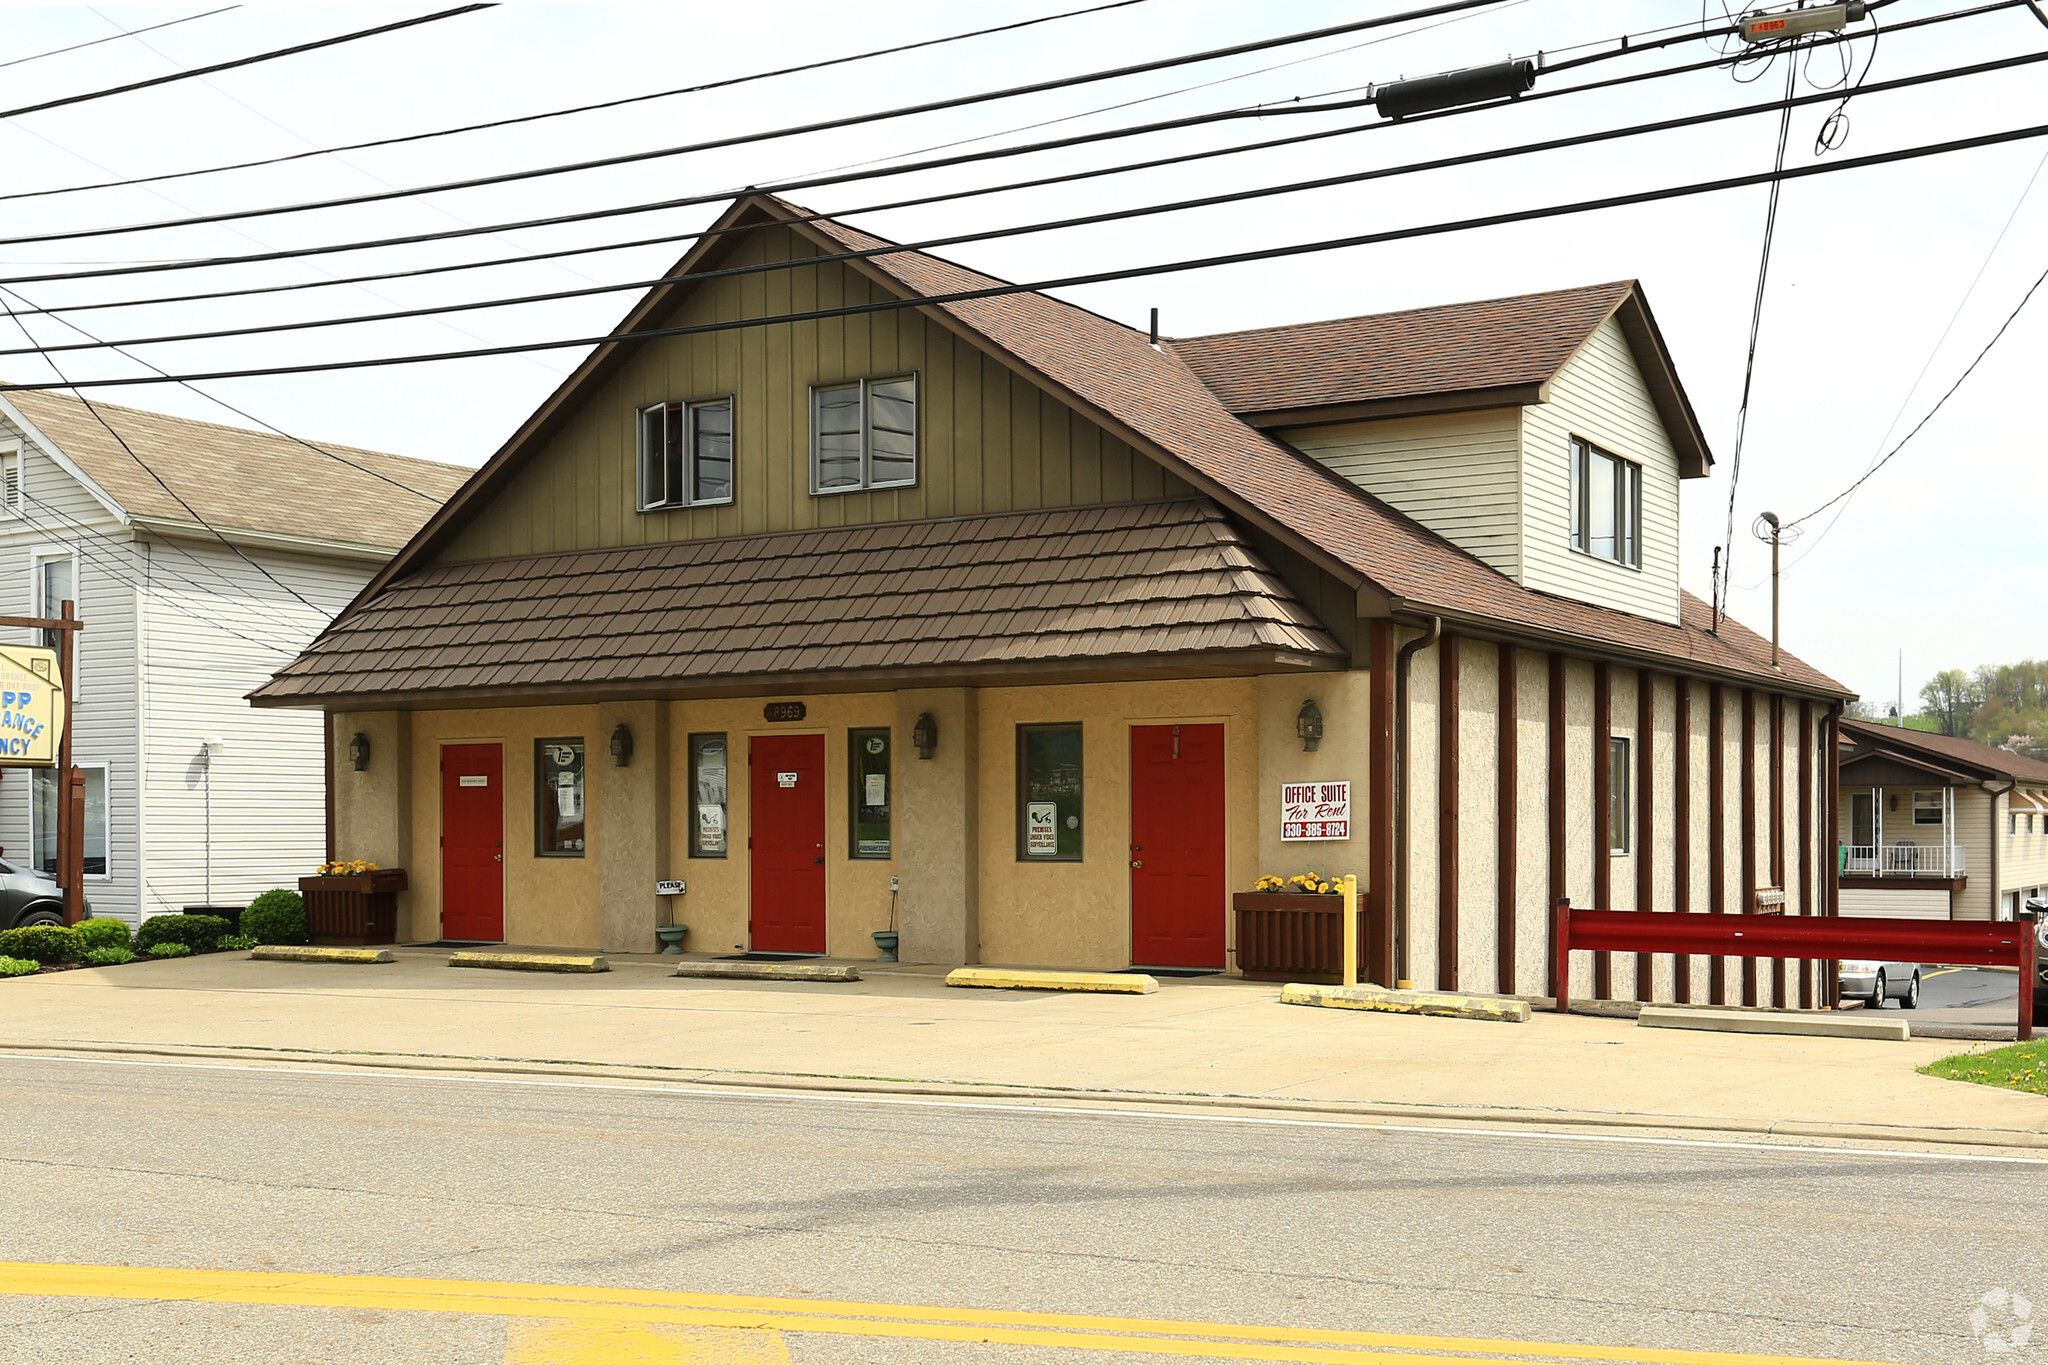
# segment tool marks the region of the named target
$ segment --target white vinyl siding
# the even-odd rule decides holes
[[[1854,888],[1845,887],[1840,892],[1840,913],[1845,917],[1886,917],[1944,920],[1951,918],[1950,892],[1938,889]],[[1959,904],[1954,915],[1956,919],[1981,918],[1985,916],[1964,914]]]
[[[1521,409],[1507,409],[1359,422],[1293,430],[1283,434],[1293,446],[1510,577],[1520,576],[1519,528]]]
[[[1674,624],[1679,620],[1678,536],[1679,476],[1676,456],[1620,327],[1611,319],[1602,325],[1552,382],[1549,402],[1522,409],[1523,585]],[[1641,467],[1641,568],[1572,552],[1570,505],[1573,438],[1585,440]]]

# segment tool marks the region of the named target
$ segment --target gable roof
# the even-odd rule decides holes
[[[449,699],[514,701],[573,689],[587,695],[756,691],[885,685],[887,675],[915,676],[928,685],[1136,677],[1166,658],[1192,670],[1264,672],[1346,668],[1349,656],[1211,502],[1181,499],[767,534],[435,565],[405,578],[332,628],[252,697],[258,706],[309,705],[329,697],[416,705]]]
[[[283,436],[93,401],[90,408],[75,396],[49,391],[18,391],[6,400],[34,429],[134,519],[203,532],[193,513],[223,531],[391,551],[403,547],[437,508],[465,482],[472,471],[464,467],[322,442],[312,442],[331,457]],[[428,496],[418,498],[387,479]]]
[[[1772,668],[1768,643],[1731,620],[1714,633],[1706,604],[1684,594],[1677,626],[1524,588],[1454,544],[1234,415],[1174,347],[1153,348],[1141,332],[1042,293],[1018,291],[985,298],[921,305],[921,311],[1160,462],[1247,523],[1277,538],[1346,583],[1375,594],[1394,612],[1441,617],[1455,629],[1578,651],[1594,650],[1668,669],[1681,667],[1834,698],[1850,695],[1840,684],[1788,653]],[[461,524],[493,495],[639,343],[601,345],[362,591],[351,612],[406,575],[421,570]],[[764,193],[741,196],[669,274],[686,275],[748,224],[782,224],[831,253],[889,247],[895,244]],[[924,252],[899,251],[847,263],[886,289],[910,299],[1006,287],[1008,283]],[[690,283],[685,279],[650,290],[615,330],[649,328]]]
[[[1171,340],[1172,348],[1232,412],[1259,428],[1545,402],[1554,379],[1609,318],[1615,318],[1630,345],[1687,478],[1705,476],[1713,460],[1637,282],[1622,282],[1318,322],[1271,327]]]
[[[1841,723],[1844,739],[1854,739],[1858,752],[1855,756],[1843,755],[1843,764],[1869,753],[1894,753],[1906,758],[1931,760],[1931,766],[1951,771],[1959,769],[1980,781],[1999,779],[2048,783],[2048,763],[2011,751],[1964,738],[1845,718]]]

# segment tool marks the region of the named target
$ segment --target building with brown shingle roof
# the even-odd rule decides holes
[[[0,615],[54,616],[62,599],[73,599],[82,620],[73,724],[74,757],[86,780],[85,893],[95,914],[132,920],[208,903],[237,906],[318,866],[325,842],[322,724],[311,714],[250,711],[243,696],[309,642],[471,472],[460,467],[290,438],[41,391],[22,391],[0,402]],[[55,769],[19,769],[0,780],[0,858],[55,869]]]
[[[598,348],[309,648],[252,695],[256,706],[327,709],[341,751],[360,734],[369,766],[336,774],[337,854],[410,867],[406,934],[646,950],[660,924],[687,922],[691,950],[869,956],[893,925],[908,960],[1303,973],[1273,956],[1285,936],[1273,898],[1232,909],[1262,873],[1356,873],[1367,890],[1365,961],[1372,979],[1539,995],[1550,987],[1545,925],[1556,896],[1617,908],[1741,911],[1781,887],[1794,914],[1828,909],[1827,776],[1842,686],[1683,593],[1678,576],[1678,489],[1712,460],[1640,288],[1631,283],[1210,337],[1162,339],[764,195],[743,196],[616,330],[643,335]],[[1587,963],[1584,994],[1810,1002],[1811,973],[1661,960]]]

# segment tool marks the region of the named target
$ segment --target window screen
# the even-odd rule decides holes
[[[1083,768],[1082,727],[1078,724],[1020,726],[1018,733],[1019,798],[1017,819],[1019,859],[1025,861],[1081,860],[1082,854],[1083,814]]]

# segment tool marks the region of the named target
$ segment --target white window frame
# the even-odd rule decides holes
[[[809,409],[811,490],[813,496],[829,496],[866,491],[916,487],[920,478],[922,425],[921,400],[921,371],[911,370],[900,372],[815,384],[810,387],[808,398]],[[823,392],[857,386],[859,390],[860,433],[860,478],[857,484],[828,488],[821,486],[819,411],[819,395]],[[873,477],[872,447],[871,390],[874,385],[907,382],[911,385],[911,473],[907,479],[879,481]]]
[[[84,874],[87,882],[109,882],[115,879],[112,836],[113,810],[111,764],[104,761],[86,761],[74,759],[74,765],[83,771],[97,770],[101,773],[105,804],[106,872]],[[56,774],[56,768],[36,768],[30,770],[32,774],[29,807],[29,855],[26,864],[33,869],[39,867],[38,852],[39,839],[35,812],[37,804],[33,787],[34,781],[45,780],[40,775],[46,772]]]
[[[1947,826],[1945,789],[1917,789],[1912,792],[1912,825],[1917,826]],[[1935,815],[1935,819],[1923,820],[1921,816],[1922,809],[1931,809]],[[1935,799],[1924,806],[1920,798],[1924,795],[1930,795]]]
[[[704,506],[731,505],[735,500],[737,480],[737,406],[735,396],[729,394],[698,399],[669,401],[640,407],[635,414],[636,456],[634,493],[637,510],[645,512]],[[725,497],[695,498],[696,473],[697,414],[704,409],[724,407],[728,414],[729,469]],[[682,456],[678,468],[684,487],[680,491],[668,488],[668,461],[665,441],[667,429],[666,414],[673,409],[684,413],[681,428]],[[660,458],[663,496],[657,500],[648,499],[650,460]],[[650,450],[648,417],[659,413],[665,444],[659,453]]]
[[[1578,436],[1569,439],[1568,492],[1568,542],[1571,549],[1588,557],[1640,571],[1642,564],[1643,522],[1642,465]],[[1597,457],[1615,465],[1615,554],[1611,556],[1592,550],[1588,522],[1589,507],[1586,500],[1590,482],[1590,462]]]
[[[22,485],[24,466],[23,443],[18,440],[0,440],[0,516],[20,518],[23,495]]]
[[[82,618],[84,614],[82,598],[82,561],[76,550],[67,546],[39,546],[32,549],[29,558],[29,599],[32,616],[55,617],[61,603],[45,604],[42,600],[43,565],[60,560],[67,560],[72,567],[74,610]],[[77,647],[77,634],[74,631],[71,676],[67,681],[71,698],[74,704],[83,693],[79,685],[82,663]],[[42,637],[46,632],[36,632],[34,643],[53,648],[60,648],[54,640],[46,642]]]

